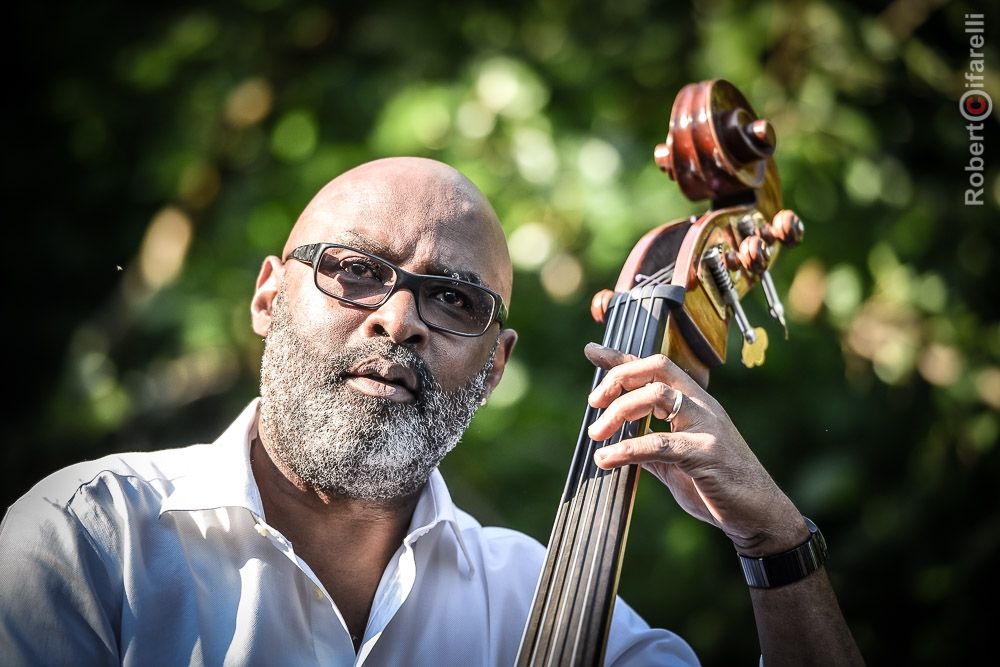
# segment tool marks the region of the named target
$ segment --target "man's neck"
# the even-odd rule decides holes
[[[310,487],[270,453],[260,434],[251,444],[251,467],[260,493],[267,522],[283,534],[292,544],[297,555],[308,564],[332,597],[344,617],[356,649],[360,646],[375,593],[383,572],[405,536],[420,492],[403,497],[384,500],[358,500]]]

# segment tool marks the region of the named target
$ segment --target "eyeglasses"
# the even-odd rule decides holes
[[[507,308],[498,294],[480,285],[460,279],[410,273],[375,255],[347,246],[328,243],[315,243],[301,246],[293,250],[284,260],[293,259],[313,266],[316,287],[331,298],[364,308],[375,309],[381,306],[400,288],[408,289],[415,295],[418,314],[421,320],[431,328],[458,335],[471,337],[482,336],[495,321],[502,326],[507,317]]]

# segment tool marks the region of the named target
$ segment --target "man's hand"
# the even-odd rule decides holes
[[[641,464],[667,485],[677,502],[691,515],[721,528],[731,539],[739,552],[750,557],[776,554],[799,545],[808,539],[809,534],[801,515],[770,477],[741,436],[719,403],[668,358],[658,355],[642,359],[591,343],[584,351],[593,364],[610,371],[588,398],[592,406],[606,410],[589,428],[589,436],[597,441],[609,438],[628,420],[636,420],[650,414],[660,419],[668,418],[678,391],[683,395],[680,409],[671,421],[673,432],[653,432],[598,449],[595,455],[597,466],[607,469],[633,463]]]
[[[731,538],[740,554],[755,557],[777,554],[802,544],[810,536],[800,513],[766,472],[719,404],[673,362],[661,355],[642,359],[591,343],[585,353],[594,364],[609,371],[588,399],[592,406],[606,410],[589,428],[589,436],[598,442],[612,436],[626,420],[635,420],[651,414],[661,419],[669,418],[678,391],[683,395],[679,411],[671,418],[672,433],[650,433],[599,449],[595,454],[596,465],[606,469],[633,463],[643,465],[667,485],[677,502],[692,515],[719,527]],[[823,567],[804,578],[786,586],[766,589],[750,588],[764,665],[861,665],[865,664],[844,619]]]

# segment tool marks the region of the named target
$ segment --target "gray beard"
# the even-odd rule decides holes
[[[357,499],[384,499],[404,496],[420,489],[444,457],[457,444],[482,401],[496,346],[482,369],[468,383],[451,392],[443,390],[421,358],[410,348],[381,339],[367,339],[363,344],[332,355],[318,354],[292,325],[282,289],[277,298],[262,360],[259,430],[269,445],[269,453],[307,484],[322,491]],[[346,386],[346,371],[374,355],[411,368],[419,378],[419,390],[416,402],[398,403],[363,394]]]

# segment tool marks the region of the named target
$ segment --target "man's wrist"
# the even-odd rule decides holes
[[[809,532],[808,539],[795,547],[774,555],[753,557],[737,552],[748,585],[757,588],[770,588],[790,584],[804,578],[822,567],[827,558],[827,547],[822,534],[817,526],[808,518],[802,517]]]
[[[758,558],[779,554],[799,546],[811,536],[801,512],[789,501],[785,502],[780,511],[776,510],[758,529],[757,533],[749,535],[729,535],[737,552],[745,557]]]

